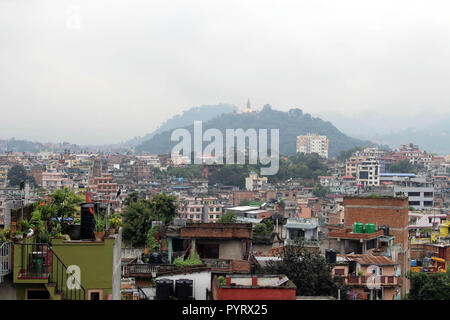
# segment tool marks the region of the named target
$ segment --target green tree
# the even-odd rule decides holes
[[[239,206],[246,206],[250,205],[250,200],[248,199],[242,199],[241,201],[240,199]]]
[[[279,255],[280,260],[274,261],[269,261],[263,271],[264,273],[273,274],[284,274],[297,286],[297,295],[306,296],[336,296],[338,287],[332,278],[331,270],[332,266],[328,263],[324,257],[314,250],[308,250],[304,245],[302,241],[298,241],[296,244],[283,247]]]
[[[397,162],[390,165],[389,167],[389,171],[392,173],[412,173],[417,174],[417,167],[412,164],[411,163],[408,159],[404,159],[406,160],[401,160]]]
[[[154,212],[152,208],[152,204],[148,201],[143,199],[137,199],[139,200],[129,202],[122,215],[123,217],[123,239],[129,241],[134,245],[143,245],[146,243],[146,239],[148,232],[152,226],[152,222],[154,219]]]
[[[235,213],[234,212],[230,212],[222,215],[217,221],[217,223],[236,223],[237,221],[237,217]]]
[[[434,273],[430,274],[419,272],[411,272],[407,275],[411,282],[411,288],[407,297],[407,299],[412,300],[450,300],[450,269],[445,273]]]
[[[142,245],[146,244],[153,221],[159,220],[166,224],[170,223],[173,219],[177,212],[176,197],[163,194],[158,194],[150,201],[142,199],[136,198],[136,194],[132,194],[122,215],[123,217],[123,239],[129,241],[134,245]]]
[[[313,195],[317,197],[323,198],[327,197],[325,196],[330,193],[330,189],[327,187],[323,187],[319,185],[317,185],[313,187],[312,191]]]
[[[173,218],[177,215],[177,211],[176,196],[169,196],[163,193],[154,196],[151,202],[152,203],[152,207],[155,213],[159,220],[163,221],[164,224],[168,224],[172,222]]]
[[[8,170],[7,177],[9,181],[9,185],[12,186],[19,186],[21,182],[26,181],[27,177],[27,173],[25,168],[23,165],[19,164],[15,164]]]

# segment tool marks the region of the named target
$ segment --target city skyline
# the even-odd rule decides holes
[[[252,105],[259,109],[266,103],[283,112],[295,107],[334,123],[331,114],[337,114],[348,117],[361,113],[383,116],[415,118],[430,122],[447,115],[449,102],[446,85],[449,79],[450,25],[447,15],[449,5],[443,1],[434,1],[435,7],[424,1],[381,2],[370,4],[355,1],[285,2],[253,1],[243,2],[233,1],[213,3],[203,1],[166,3],[160,2],[143,3],[136,1],[97,1],[93,3],[48,0],[30,3],[23,1],[0,1],[0,102],[4,118],[0,137],[46,142],[66,141],[77,144],[105,144],[118,143],[151,132],[167,119],[192,107],[206,104],[229,103],[244,108],[249,97]],[[400,124],[407,127],[413,120]]]

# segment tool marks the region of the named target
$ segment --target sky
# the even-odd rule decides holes
[[[385,117],[404,117],[410,121],[430,121],[448,115],[450,103],[449,87],[450,81],[450,5],[448,1],[381,0],[375,1],[353,0],[276,1],[256,0],[164,0],[0,0],[0,139],[12,138],[44,142],[68,142],[80,144],[99,144],[116,143],[151,132],[167,119],[191,107],[206,104],[229,103],[244,108],[248,98],[257,109],[268,103],[278,110],[297,108],[327,120],[337,117],[354,117],[359,114],[367,122],[373,116],[381,120]],[[365,127],[358,117],[355,126]]]

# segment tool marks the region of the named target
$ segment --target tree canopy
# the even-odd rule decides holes
[[[332,266],[327,262],[325,258],[315,251],[307,249],[304,245],[302,241],[298,241],[297,243],[283,247],[279,255],[281,260],[273,261],[269,261],[263,271],[265,274],[284,274],[297,286],[297,295],[304,296],[336,296],[338,287],[334,281],[331,274]]]

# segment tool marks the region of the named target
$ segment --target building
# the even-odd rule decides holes
[[[335,266],[333,268],[332,275],[335,280],[342,282],[351,287],[348,297],[352,300],[391,300],[400,299],[399,275],[400,275],[399,265],[393,262],[391,258],[384,256],[375,256],[371,254],[352,254],[348,255],[338,255]]]
[[[377,160],[373,159],[367,159],[357,164],[357,180],[358,184],[365,186],[380,186],[380,166]]]
[[[185,252],[197,252],[203,262],[210,267],[213,273],[239,272],[246,273],[250,272],[249,254],[253,232],[252,231],[252,224],[238,223],[189,223],[184,226],[172,226],[166,233],[168,244],[168,258],[170,263],[178,256],[187,254]]]
[[[250,176],[245,178],[245,186],[247,191],[258,191],[263,189],[267,184],[268,178],[266,177],[259,177],[258,174],[253,171],[252,170],[249,174],[249,175]]]
[[[214,300],[296,300],[296,285],[284,275],[241,275],[227,274],[225,277],[225,283],[220,283],[218,277],[214,276],[212,283],[212,295]]]
[[[409,207],[407,198],[383,197],[378,198],[364,197],[344,197],[344,228],[351,230],[354,223],[358,222],[364,224],[371,223],[375,224],[377,232],[367,235],[374,235],[383,230],[377,230],[382,226],[389,226],[389,236],[393,236],[390,252],[390,256],[394,262],[399,264],[401,269],[401,278],[402,296],[409,290],[409,282],[406,278],[406,274],[410,269],[410,248],[408,236],[409,219],[408,214]],[[390,239],[385,240],[390,241]]]
[[[329,139],[325,136],[314,134],[308,133],[310,134],[297,136],[297,140],[296,151],[298,153],[303,153],[308,154],[315,153],[319,154],[322,158],[328,158],[328,153]]]
[[[294,244],[295,240],[301,238],[308,242],[314,241],[318,241],[318,235],[319,223],[317,218],[311,218],[307,219],[303,218],[289,218],[283,228],[285,231],[286,237],[285,241],[285,245]]]
[[[14,243],[13,274],[13,280],[17,300],[120,300],[120,290],[121,274],[120,270],[121,238],[121,229],[118,235],[106,236],[102,242],[81,240],[65,240],[61,238],[52,238],[52,245],[34,243],[33,237],[24,239],[20,242]],[[72,279],[72,286],[66,285],[71,279],[66,275],[70,273],[76,274]]]

